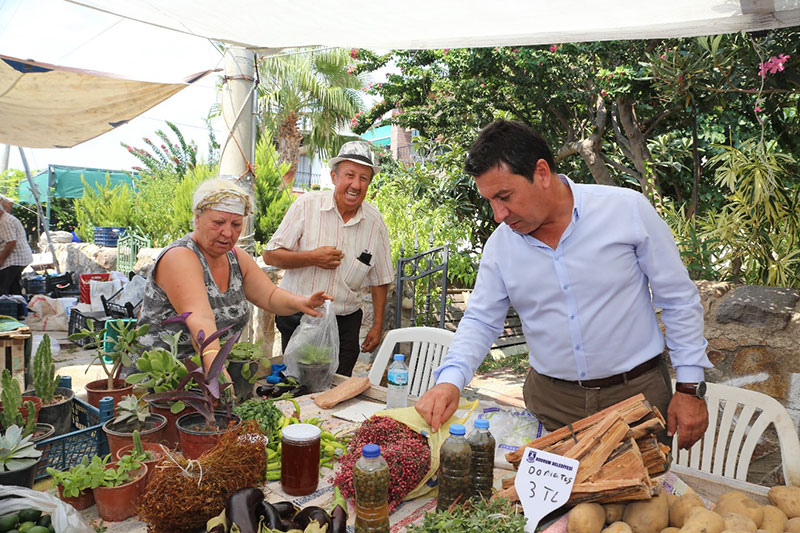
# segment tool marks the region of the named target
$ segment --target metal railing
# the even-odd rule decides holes
[[[309,189],[313,185],[320,185],[320,174],[316,173],[301,171],[296,171],[295,176],[293,184],[293,188],[298,189]]]
[[[415,238],[414,255],[407,257],[402,257],[404,251],[401,247],[401,257],[397,263],[395,316],[395,328],[402,327],[403,298],[411,298],[410,321],[410,326],[433,326],[444,327],[446,305],[447,285],[448,245],[430,248],[426,251],[418,253],[418,244]],[[434,242],[431,234],[431,247]]]

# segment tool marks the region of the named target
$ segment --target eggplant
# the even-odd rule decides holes
[[[218,524],[206,532],[209,533],[226,533],[225,526],[221,524]]]
[[[292,519],[293,518],[283,517],[285,518],[281,518],[281,527],[277,528],[283,531],[289,531],[294,529],[298,529],[295,523]]]
[[[262,499],[262,500],[256,503],[254,507],[257,516],[256,520],[262,518],[265,525],[271,529],[281,529],[281,518],[278,512],[273,505],[267,502]]]
[[[228,529],[235,523],[242,533],[258,533],[259,527],[259,518],[256,512],[256,505],[264,499],[264,495],[261,489],[254,487],[248,487],[236,491],[230,497],[226,505],[226,517]]]
[[[294,520],[295,523],[299,528],[304,530],[312,520],[317,522],[320,527],[328,526],[327,530],[330,531],[332,527],[332,523],[330,515],[323,509],[317,506],[307,506],[295,515]]]
[[[334,497],[330,514],[331,518],[331,526],[328,530],[328,533],[346,533],[347,511],[347,504],[342,495],[338,486],[335,486]]]
[[[290,519],[294,517],[296,513],[300,511],[300,508],[296,506],[293,502],[289,501],[280,501],[282,502],[273,503],[272,505],[278,512],[281,518],[288,518]]]

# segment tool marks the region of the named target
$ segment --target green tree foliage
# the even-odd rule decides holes
[[[306,49],[260,59],[258,66],[259,76],[258,98],[259,112],[265,129],[271,132],[277,144],[280,161],[290,163],[290,169],[283,179],[287,185],[291,185],[298,165],[301,145],[305,146],[309,156],[325,156],[336,151],[349,139],[336,132],[349,122],[361,108],[360,90],[361,82],[350,67],[353,59],[342,49],[324,50]]]
[[[270,132],[264,132],[259,141],[256,148],[255,181],[255,238],[258,242],[266,243],[277,229],[293,200],[292,194],[282,183],[281,179],[289,169],[289,163],[279,163],[277,152],[272,142],[272,138]]]
[[[112,187],[109,176],[107,174],[104,186],[98,184],[97,188],[88,185],[83,178],[84,192],[82,197],[74,201],[77,224],[77,233],[83,241],[92,242],[94,235],[94,226],[107,226],[130,227],[133,220],[134,204],[134,195],[132,190],[122,183]]]
[[[176,176],[180,179],[197,166],[197,145],[193,142],[187,143],[182,133],[176,125],[167,120],[166,124],[177,140],[173,141],[167,133],[160,129],[155,132],[161,143],[154,143],[148,138],[142,138],[148,148],[136,148],[124,143],[120,143],[132,155],[142,162],[145,167],[133,167],[144,174],[153,176],[168,175]],[[211,129],[211,146],[216,144]]]
[[[478,255],[475,251],[473,239],[474,225],[471,219],[460,214],[466,206],[457,202],[458,194],[453,194],[451,189],[462,186],[463,174],[458,167],[463,161],[463,148],[457,148],[431,157],[426,161],[412,166],[406,167],[389,158],[383,158],[381,173],[377,175],[370,189],[369,202],[376,206],[383,216],[389,233],[392,255],[395,261],[399,258],[401,247],[408,256],[418,247],[420,251],[427,249],[428,245],[438,246],[446,244],[450,247],[448,274],[451,281],[467,287],[474,282]]]

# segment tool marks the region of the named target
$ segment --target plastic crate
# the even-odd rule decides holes
[[[54,293],[58,292],[62,293],[66,293],[70,291],[76,292],[79,290],[75,285],[71,271],[66,273],[51,275],[47,275],[45,280],[46,290],[47,293]],[[59,295],[54,295],[54,297],[60,297],[60,293]]]
[[[127,230],[125,227],[94,227],[94,244],[101,246],[113,247],[117,246],[119,237],[124,235]]]
[[[69,314],[68,334],[77,333],[84,329],[88,329],[88,319],[94,320],[94,330],[97,331],[105,329],[105,323],[108,318],[104,313],[91,313],[89,312],[83,313],[76,309],[72,309]],[[88,348],[92,348],[96,347],[89,338],[71,341],[81,346]]]
[[[37,276],[22,278],[22,284],[24,292],[29,295],[36,294],[44,294],[47,290],[47,285],[45,276]]]
[[[8,316],[19,319],[24,319],[27,315],[27,305],[13,298],[0,298],[0,315]]]
[[[135,306],[132,302],[127,302],[124,304],[120,304],[113,301],[124,289],[121,289],[108,298],[101,294],[101,299],[103,306],[106,315],[112,318],[133,318],[137,317],[139,308],[143,300],[140,300]]]
[[[35,445],[42,453],[42,457],[37,468],[35,479],[37,480],[48,476],[46,469],[50,467],[60,471],[64,471],[81,462],[83,457],[104,456],[109,453],[107,440],[102,427],[103,423],[113,416],[113,399],[100,400],[100,410],[78,398],[73,397],[72,410],[71,432],[60,436],[41,441]]]
[[[139,250],[145,247],[151,247],[151,241],[147,238],[135,234],[129,231],[118,239],[117,246],[117,270],[121,272],[125,273],[132,272],[136,263]]]
[[[89,282],[92,280],[101,281],[110,281],[110,273],[94,273],[90,274],[81,274],[79,277],[79,283],[80,303],[91,303],[90,290]]]

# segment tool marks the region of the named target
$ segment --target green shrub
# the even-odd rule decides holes
[[[112,187],[107,173],[104,186],[97,184],[97,188],[88,185],[83,178],[84,190],[83,196],[75,201],[75,212],[77,224],[77,233],[83,241],[92,242],[94,233],[94,226],[107,226],[128,227],[132,226],[134,199],[133,191],[128,187],[121,184]]]
[[[279,164],[277,152],[272,142],[271,135],[266,131],[260,139],[256,148],[255,181],[255,214],[254,219],[255,239],[260,242],[266,243],[277,229],[293,200],[291,192],[282,186],[281,178],[289,169],[290,165],[287,163]]]

